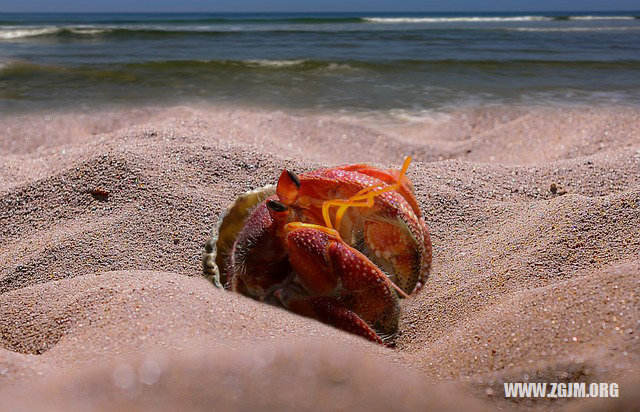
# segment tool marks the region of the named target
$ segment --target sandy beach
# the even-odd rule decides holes
[[[0,410],[98,411],[243,410],[473,410],[547,408],[562,410],[630,410],[638,407],[640,344],[640,109],[627,107],[472,107],[403,121],[215,106],[183,106],[6,115],[0,118]],[[223,209],[242,192],[274,182],[284,167],[299,172],[332,165],[367,162],[383,167],[398,168],[407,154],[414,158],[408,172],[431,231],[434,269],[423,291],[403,303],[396,349],[384,348],[315,321],[213,287],[200,273],[202,248]],[[605,399],[504,399],[503,382],[618,382],[621,397]]]

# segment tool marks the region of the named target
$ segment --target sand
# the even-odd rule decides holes
[[[580,410],[632,408],[638,405],[640,346],[640,110],[622,107],[544,108],[467,108],[419,119],[394,119],[302,114],[243,108],[194,106],[104,110],[85,113],[53,112],[6,116],[0,119],[0,410],[118,411],[243,409],[434,410],[537,408]],[[396,349],[384,348],[317,322],[215,288],[201,276],[200,258],[204,243],[221,210],[241,192],[273,182],[283,167],[299,172],[323,166],[362,162],[397,168],[406,154],[414,157],[409,173],[431,230],[434,255],[433,271],[423,291],[403,303]],[[619,382],[620,399],[504,399],[503,382]]]

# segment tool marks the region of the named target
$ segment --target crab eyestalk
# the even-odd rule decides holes
[[[336,212],[335,223],[335,229],[339,231],[343,215],[349,207],[367,207],[369,208],[373,206],[374,198],[379,195],[387,192],[399,189],[401,186],[401,182],[405,175],[412,158],[408,155],[404,161],[396,182],[392,184],[378,188],[381,186],[371,186],[361,190],[353,196],[345,200],[335,199],[324,202],[322,206],[322,214],[327,227],[334,229],[331,220],[329,211],[332,206],[340,206]]]
[[[277,185],[276,192],[281,203],[287,206],[294,204],[298,197],[301,184],[299,179],[294,173],[289,171],[285,169],[279,178]]]

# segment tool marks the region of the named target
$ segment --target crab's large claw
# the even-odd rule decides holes
[[[365,218],[364,227],[364,243],[368,249],[367,254],[370,260],[387,273],[392,281],[407,294],[413,293],[421,288],[425,281],[430,269],[431,257],[431,245],[427,229],[422,227],[423,222],[416,218],[408,219],[400,214],[398,216],[371,214]]]
[[[318,319],[346,331],[360,335],[370,340],[382,343],[382,339],[393,337],[397,330],[399,314],[399,302],[394,286],[384,274],[361,253],[344,243],[336,231],[320,226],[296,222],[285,225],[287,247],[292,268],[297,274],[301,287],[297,293],[294,288],[283,289],[275,294],[284,306],[300,314]]]

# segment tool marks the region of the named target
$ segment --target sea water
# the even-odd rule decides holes
[[[177,104],[193,102],[228,103],[281,109],[338,111],[356,113],[378,112],[415,113],[481,104],[613,104],[638,105],[640,101],[640,12],[585,12],[533,13],[449,13],[197,14],[0,14],[0,112],[67,107],[85,108],[107,104]]]

